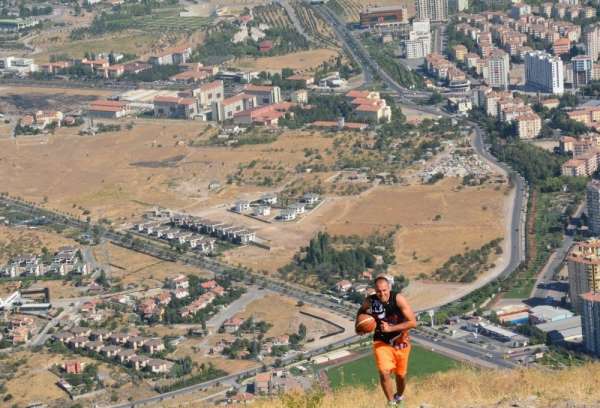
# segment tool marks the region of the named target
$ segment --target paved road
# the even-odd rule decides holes
[[[540,302],[550,297],[556,301],[560,302],[560,298],[564,293],[556,290],[559,283],[557,282],[552,282],[555,278],[568,253],[568,252],[574,241],[573,237],[568,235],[564,235],[561,245],[553,253],[548,260],[546,264],[537,277],[536,282],[529,297],[535,302],[536,300]],[[575,214],[575,217],[580,217],[585,207],[583,202],[578,208]]]
[[[519,175],[513,172],[511,168],[498,160],[488,152],[484,145],[483,137],[484,133],[477,123],[471,122],[471,124],[475,130],[476,134],[473,145],[478,154],[501,168],[509,174],[512,174],[511,178],[516,188],[515,196],[515,200],[511,217],[510,252],[510,259],[507,267],[498,275],[502,278],[508,277],[519,265],[525,258],[525,238],[526,204],[525,197],[527,189],[527,185],[524,179]]]

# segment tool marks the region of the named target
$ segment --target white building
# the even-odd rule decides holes
[[[583,37],[583,41],[585,45],[587,51],[587,55],[591,57],[593,61],[597,60],[600,53],[600,26],[596,24],[585,27]]]
[[[415,4],[416,6],[416,16],[418,20],[443,21],[447,21],[448,17],[448,0],[416,0]]]
[[[507,90],[509,83],[510,59],[508,54],[502,50],[496,49],[487,60],[487,69],[484,73],[484,78],[488,84],[490,87]]]
[[[22,58],[11,56],[3,58],[0,58],[0,71],[5,72],[13,72],[17,73],[26,74],[37,71],[37,67],[33,59],[27,58]]]
[[[408,59],[423,58],[431,53],[431,39],[430,24],[428,20],[423,21],[417,21],[413,22],[413,28],[409,33],[408,39],[404,41],[405,57]]]
[[[542,51],[534,51],[525,55],[525,67],[526,85],[532,86],[544,92],[561,95],[564,91],[564,82],[563,61],[558,57],[552,56]]]

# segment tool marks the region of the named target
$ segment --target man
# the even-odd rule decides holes
[[[373,337],[373,347],[375,359],[379,374],[381,386],[390,406],[403,406],[403,396],[409,356],[411,348],[409,341],[408,331],[417,326],[414,313],[404,297],[399,293],[392,291],[387,277],[381,275],[375,279],[375,293],[366,298],[358,313],[369,313],[376,319],[377,324]],[[392,373],[395,373],[396,381],[396,391],[394,395]]]

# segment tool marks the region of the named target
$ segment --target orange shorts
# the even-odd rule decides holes
[[[409,356],[411,347],[409,342],[408,346],[402,349],[398,349],[382,341],[374,341],[373,347],[376,364],[378,371],[383,372],[393,372],[403,377],[406,376],[408,365]]]

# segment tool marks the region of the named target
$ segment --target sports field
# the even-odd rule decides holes
[[[345,386],[363,386],[370,387],[378,384],[378,376],[373,356],[369,354],[366,356],[343,365],[332,368],[326,372],[332,388],[335,389]],[[408,378],[414,378],[459,367],[459,363],[456,361],[444,356],[420,347],[413,345],[410,356],[409,365]]]

